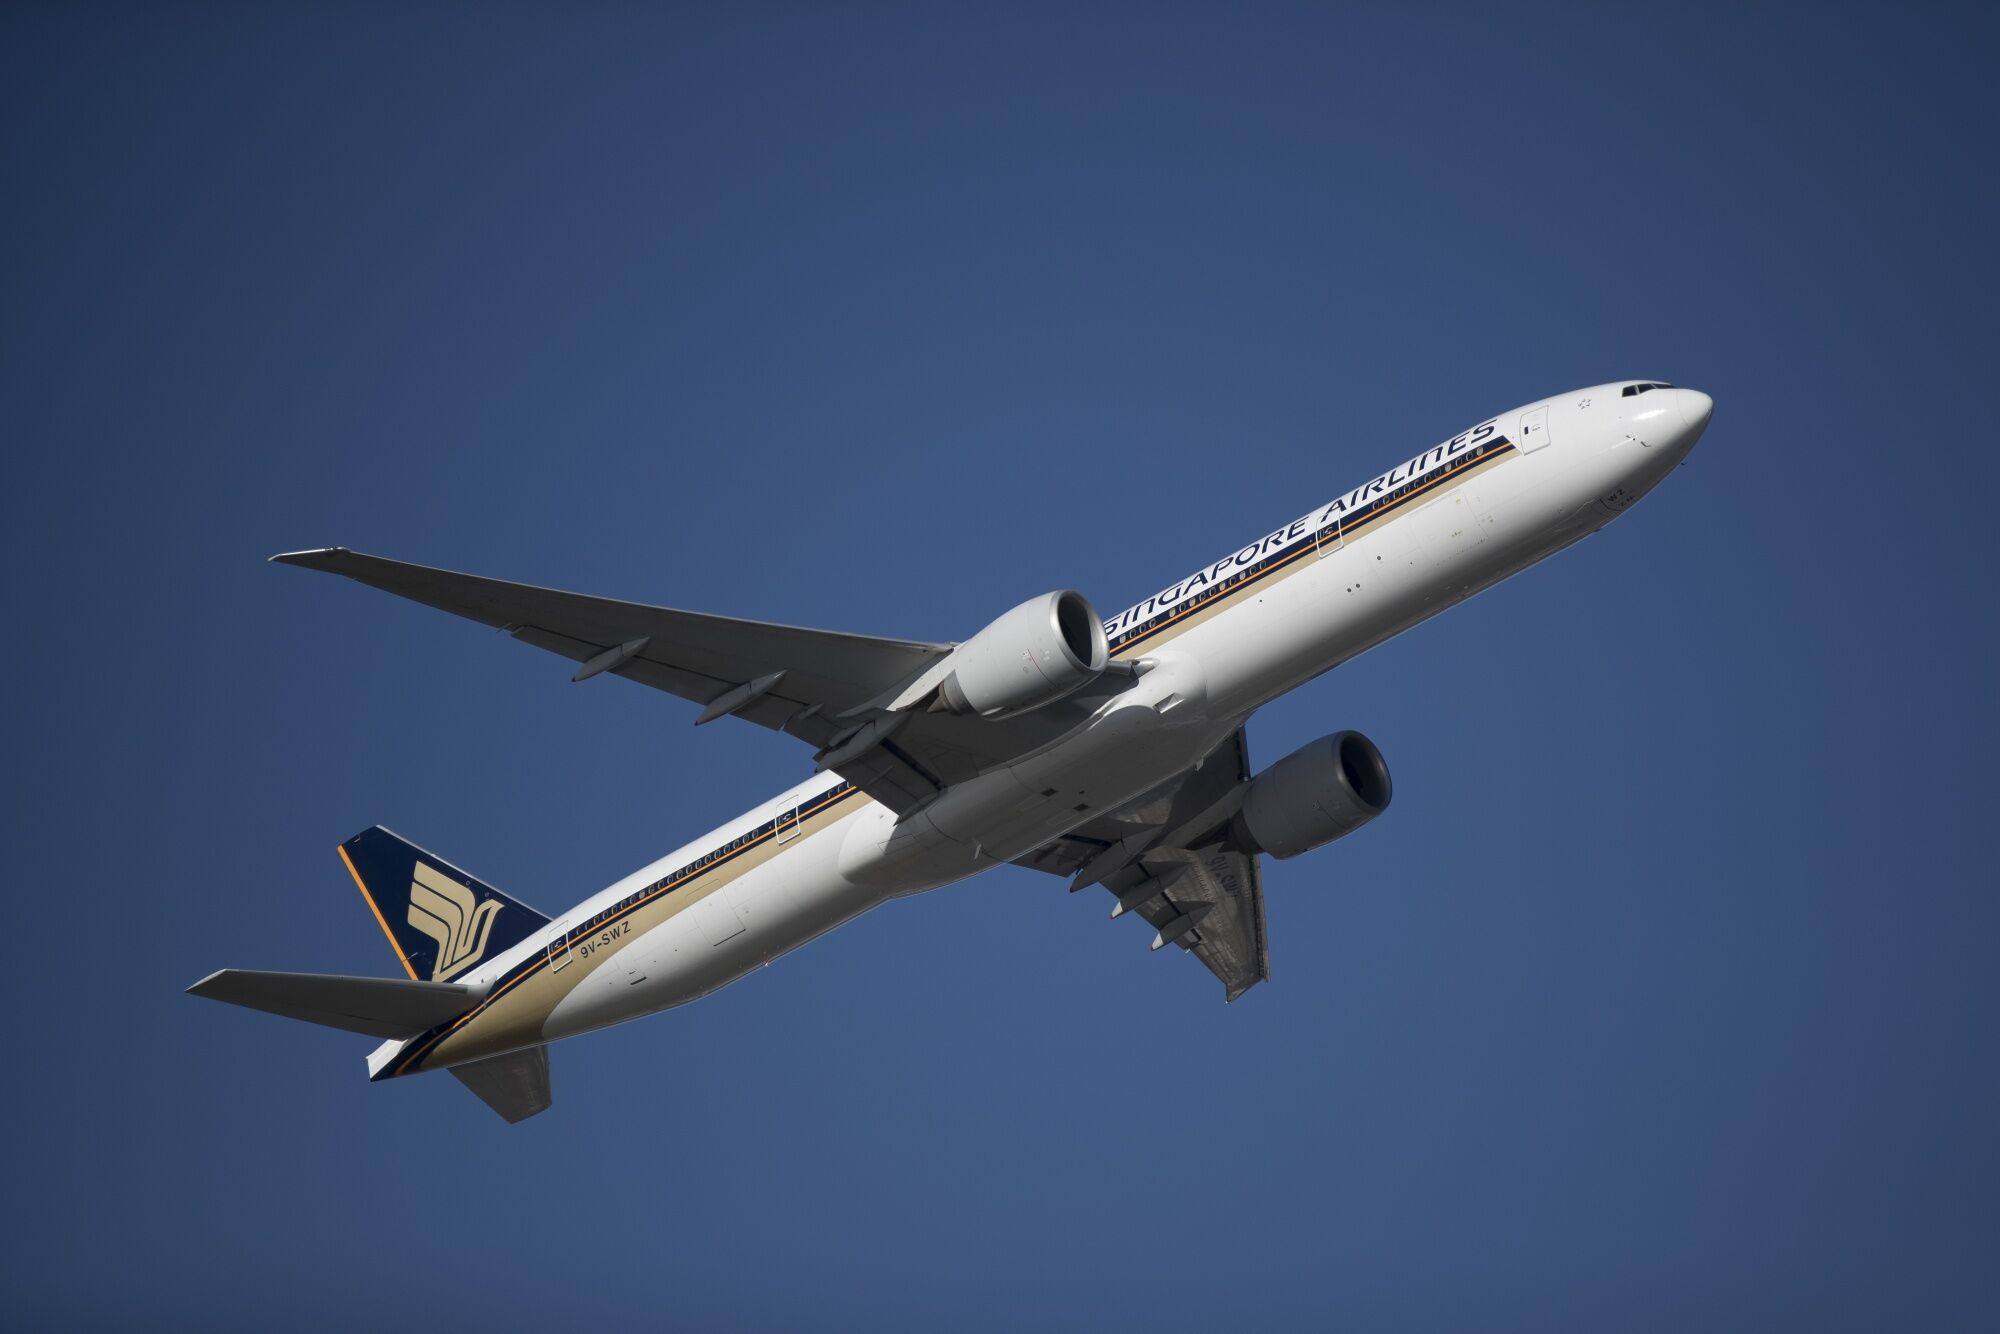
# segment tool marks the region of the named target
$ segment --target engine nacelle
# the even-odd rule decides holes
[[[1239,816],[1239,826],[1253,849],[1284,860],[1348,835],[1383,812],[1393,797],[1389,770],[1377,747],[1360,732],[1342,731],[1313,741],[1263,770],[1252,779]]]
[[[1101,621],[1088,601],[1079,592],[1062,590],[1034,598],[1008,611],[954,650],[937,694],[936,708],[950,713],[998,718],[1029,711],[1061,699],[1101,675],[1108,660],[1108,645]]]

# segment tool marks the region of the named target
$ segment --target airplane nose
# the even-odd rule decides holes
[[[1714,403],[1712,398],[1706,393],[1691,389],[1676,390],[1682,420],[1689,433],[1688,444],[1692,445],[1705,429],[1712,415]]]
[[[1678,458],[1690,451],[1702,434],[1712,414],[1714,400],[1700,391],[1656,383],[1639,385],[1639,392],[1624,400],[1623,425],[1627,438],[1635,440],[1647,448],[1672,453]]]

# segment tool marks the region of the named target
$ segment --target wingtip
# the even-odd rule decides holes
[[[324,564],[330,559],[347,553],[347,548],[331,547],[277,553],[267,558],[268,563],[275,563],[313,568]]]

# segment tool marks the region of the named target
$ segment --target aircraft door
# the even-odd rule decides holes
[[[1523,412],[1521,417],[1520,436],[1516,447],[1524,454],[1540,449],[1549,442],[1548,406],[1544,404]]]
[[[1330,518],[1315,531],[1316,557],[1325,557],[1340,549],[1344,541],[1340,520],[1341,516],[1337,514]]]
[[[574,956],[570,948],[567,923],[565,922],[557,925],[548,947],[548,961],[551,974],[558,973],[573,962]]]

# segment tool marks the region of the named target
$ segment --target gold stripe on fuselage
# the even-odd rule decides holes
[[[396,1075],[451,1065],[541,1042],[543,1025],[554,1008],[584,980],[650,930],[689,909],[783,851],[798,846],[850,812],[850,799],[865,795],[852,787],[829,795],[798,821],[798,833],[777,844],[775,827],[761,833],[720,861],[680,874],[644,892],[636,903],[555,952],[569,957],[559,968],[550,969],[550,942],[545,941],[529,967],[505,983],[475,1009],[454,1022],[445,1033],[397,1060]],[[607,929],[629,923],[629,931],[586,954],[581,950]]]
[[[1518,450],[1508,441],[1505,446],[1455,469],[1444,471],[1422,483],[1387,507],[1350,527],[1342,525],[1337,545],[1302,542],[1283,559],[1221,595],[1183,607],[1167,619],[1120,645],[1113,655],[1118,660],[1150,653],[1239,603],[1252,593],[1263,593],[1304,568],[1314,557],[1333,554],[1367,537],[1378,534],[1394,522],[1411,515],[1424,506],[1413,502],[1435,500],[1500,462],[1518,456]]]

